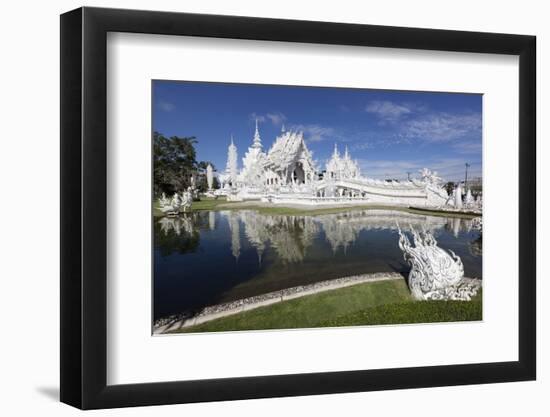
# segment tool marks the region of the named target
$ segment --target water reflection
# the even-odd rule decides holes
[[[165,217],[161,218],[158,222],[160,226],[162,232],[167,235],[173,232],[179,237],[182,233],[188,234],[192,234],[194,232],[193,219],[187,216],[179,216],[177,217]]]
[[[265,215],[251,210],[242,210],[238,211],[222,211],[218,214],[227,221],[231,237],[230,251],[236,261],[241,255],[241,226],[244,230],[244,238],[256,251],[260,264],[264,252],[268,246],[274,249],[281,260],[288,262],[301,262],[317,236],[322,233],[335,254],[339,249],[345,253],[355,242],[363,230],[385,230],[396,231],[399,223],[402,230],[407,231],[411,228],[427,230],[433,233],[440,229],[449,230],[456,239],[461,232],[471,233],[474,224],[473,220],[456,217],[452,218],[420,215],[405,212],[386,210],[372,210],[354,211],[336,214],[326,214],[314,216]],[[198,237],[198,230],[207,222],[209,230],[216,230],[216,212],[211,211],[207,213],[190,213],[175,217],[164,217],[157,221],[164,238],[174,234],[181,238],[174,241],[186,241],[186,244],[174,245],[178,253],[192,252],[196,249],[195,241]],[[481,235],[469,243],[471,253],[475,256],[482,256]],[[164,241],[166,247],[171,241]]]
[[[435,233],[440,229],[448,230],[456,239],[461,232],[470,233],[473,229],[474,221],[457,217],[451,218],[421,215],[405,212],[385,210],[361,210],[342,213],[311,216],[277,215],[266,215],[250,210],[222,211],[218,215],[227,222],[230,234],[230,250],[235,260],[239,259],[241,252],[241,241],[243,237],[249,245],[255,248],[260,264],[262,256],[267,247],[273,248],[280,259],[286,262],[298,262],[303,260],[307,254],[307,250],[318,236],[323,235],[325,240],[329,243],[333,253],[342,250],[345,254],[349,247],[353,246],[362,231],[377,230],[385,230],[396,231],[398,223],[403,231],[409,231],[411,227],[417,230],[422,229]],[[160,230],[165,238],[174,234],[188,242],[175,248],[179,253],[196,251],[195,242],[199,230],[206,222],[210,231],[216,230],[216,213],[212,211],[207,213],[190,213],[175,217],[164,217],[159,220]],[[470,242],[471,254],[477,256],[482,256],[481,236]],[[240,233],[243,228],[244,236]]]
[[[238,225],[243,224],[247,239],[257,251],[259,258],[268,245],[274,248],[280,258],[286,262],[295,262],[302,261],[307,253],[307,249],[312,245],[315,238],[322,232],[326,240],[331,246],[333,253],[341,250],[345,253],[356,241],[360,233],[367,230],[397,230],[397,223],[401,224],[402,230],[407,230],[411,227],[433,231],[444,228],[451,231],[456,238],[460,232],[470,232],[472,228],[471,220],[459,218],[449,218],[417,215],[404,212],[393,211],[364,210],[338,214],[331,214],[315,216],[266,216],[253,211],[229,212],[222,212],[222,215],[228,217],[232,235],[232,252],[237,259],[240,252],[240,243]]]
[[[412,228],[429,230],[437,236],[440,246],[455,251],[463,260],[466,276],[482,278],[482,249],[481,234],[469,219],[440,217],[387,210],[354,210],[340,213],[311,216],[289,215],[265,215],[252,210],[193,212],[174,217],[164,217],[155,221],[154,314],[156,318],[204,306],[339,277],[375,272],[396,272],[406,273],[409,269],[397,244],[397,222],[405,232]]]
[[[182,254],[195,252],[199,246],[200,240],[200,234],[197,225],[198,217],[194,216],[180,216],[176,217],[163,217],[155,223],[155,246],[160,251],[161,255],[166,256],[175,252]]]
[[[470,252],[473,256],[477,257],[481,257],[482,255],[482,237],[480,234],[480,236],[470,242],[469,245]]]

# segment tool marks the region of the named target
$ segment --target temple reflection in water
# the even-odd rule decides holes
[[[437,234],[437,230],[444,230],[457,237],[462,232],[470,232],[474,226],[473,220],[457,217],[453,218],[421,215],[402,211],[378,210],[358,210],[334,214],[324,214],[313,216],[291,215],[265,215],[253,210],[226,211],[214,212],[192,213],[175,217],[164,217],[159,220],[160,230],[165,236],[172,233],[183,238],[190,236],[206,225],[210,231],[217,228],[217,217],[227,223],[230,235],[230,250],[233,257],[238,261],[244,240],[255,249],[260,263],[267,247],[272,248],[282,261],[289,263],[302,261],[313,244],[315,239],[322,237],[329,243],[333,253],[340,251],[346,252],[348,248],[353,246],[361,232],[371,230],[384,230],[396,232],[398,223],[402,230],[407,231],[411,228],[428,230]],[[473,242],[472,255],[481,256],[481,244]]]
[[[342,277],[381,272],[397,272],[406,275],[410,269],[398,245],[397,223],[405,233],[411,228],[428,230],[434,234],[442,248],[455,252],[463,261],[466,276],[482,278],[482,234],[473,221],[468,219],[427,215],[395,210],[362,210],[358,209],[333,214],[299,215],[265,214],[252,210],[195,211],[178,216],[160,218],[154,222],[154,279],[155,291],[154,316],[157,318],[222,302],[228,302],[284,289]]]

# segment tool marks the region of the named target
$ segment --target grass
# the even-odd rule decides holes
[[[347,212],[355,210],[385,210],[400,211],[414,214],[435,216],[442,217],[454,217],[471,219],[480,216],[476,214],[448,212],[440,210],[425,209],[419,210],[413,208],[398,206],[374,205],[362,205],[334,207],[320,208],[303,208],[281,207],[264,207],[251,205],[249,206],[231,207],[229,202],[226,207],[220,207],[220,209],[251,209],[256,210],[260,213],[265,214],[296,215],[308,215],[313,216],[325,214],[333,214],[343,212]]]
[[[365,205],[332,207],[320,208],[308,207],[300,208],[276,206],[260,206],[256,201],[246,202],[229,202],[224,198],[201,197],[201,201],[193,201],[190,211],[234,210],[254,210],[262,214],[289,215],[312,215],[310,216],[348,212],[354,210],[387,210],[400,211],[424,215],[428,214],[436,216],[453,217],[472,218],[477,216],[468,214],[447,212],[434,210],[417,210],[413,208],[395,206],[375,205]],[[153,213],[154,217],[161,217],[165,215],[160,211],[158,201],[155,201],[153,205]]]
[[[219,208],[218,206],[222,204],[233,204],[227,202],[224,198],[220,198],[216,199],[212,197],[201,197],[201,201],[193,201],[190,211],[205,211],[218,210]],[[160,206],[158,200],[155,200],[153,204],[153,217],[161,217],[165,214],[160,210]]]
[[[369,209],[373,210],[378,209],[378,210],[382,209],[402,211],[408,211],[408,209],[403,207],[396,207],[372,205],[343,206],[339,207],[313,208],[297,208],[273,206],[269,207],[255,206],[252,204],[249,206],[240,206],[241,209],[253,209],[262,214],[296,215],[309,215],[313,216],[327,214],[333,214],[343,212],[347,212],[355,210],[362,210]]]
[[[217,210],[219,205],[226,204],[232,204],[227,202],[225,198],[220,198],[216,199],[211,197],[201,197],[201,201],[194,201],[192,204],[191,209],[194,211]]]
[[[391,304],[382,305],[373,307],[357,312],[329,319],[322,323],[322,327],[331,327],[363,325],[403,324],[420,323],[448,322],[467,321],[478,321],[482,319],[482,309],[481,296],[477,295],[471,302],[457,301],[426,301]]]
[[[421,302],[413,300],[404,279],[360,284],[349,287],[324,292],[259,308],[175,331],[187,333],[249,330],[305,328],[386,324],[481,320],[481,295],[470,302],[448,301],[437,301]]]

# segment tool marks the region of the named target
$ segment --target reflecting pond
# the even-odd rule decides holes
[[[154,320],[168,315],[197,310],[203,307],[305,284],[347,276],[375,272],[399,272],[406,275],[409,269],[398,246],[397,223],[405,232],[411,228],[431,230],[442,248],[453,250],[463,261],[466,276],[482,278],[482,249],[480,232],[472,228],[472,220],[415,214],[402,211],[380,210],[351,210],[346,212],[311,216],[293,215],[265,215],[253,210],[195,212],[180,216],[155,219],[154,228]]]

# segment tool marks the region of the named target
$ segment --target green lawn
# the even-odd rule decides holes
[[[297,328],[303,328],[406,323],[481,320],[481,295],[470,302],[439,301],[421,302],[413,300],[404,280],[392,280],[361,284],[303,297],[252,310],[176,331],[189,333],[202,332]]]
[[[210,197],[201,197],[201,201],[193,201],[190,211],[196,211],[215,210],[220,209],[216,206],[223,204],[231,204],[226,201],[225,197],[221,197],[217,199]],[[159,203],[156,199],[153,204],[153,213],[154,217],[160,217],[165,216],[159,208]]]
[[[252,202],[249,207],[243,206],[239,207],[242,209],[247,209],[245,208],[256,210],[260,213],[265,214],[294,215],[308,215],[313,216],[327,214],[332,214],[357,210],[386,210],[405,211],[409,211],[408,208],[402,207],[394,207],[378,205],[366,205],[348,206],[334,207],[318,208],[310,207],[298,208],[275,206],[266,207],[256,206],[255,207]],[[225,209],[225,207],[220,207],[220,209]]]
[[[323,327],[331,327],[361,325],[399,324],[416,323],[444,322],[465,321],[478,321],[482,319],[482,307],[481,296],[479,293],[471,302],[457,301],[433,301],[407,302],[381,305],[369,308],[356,312],[329,319],[322,323]]]
[[[477,217],[467,214],[437,211],[417,210],[405,207],[388,206],[380,205],[367,205],[349,206],[318,208],[311,207],[298,208],[275,206],[264,207],[258,205],[256,201],[244,202],[227,202],[224,196],[217,199],[210,197],[201,197],[201,201],[193,201],[190,211],[227,210],[255,210],[263,214],[296,215],[309,215],[313,216],[327,214],[331,214],[356,210],[387,210],[400,211],[424,215],[430,215],[448,217],[455,217],[470,218]],[[153,203],[153,216],[160,217],[164,215],[159,209],[158,200]]]

